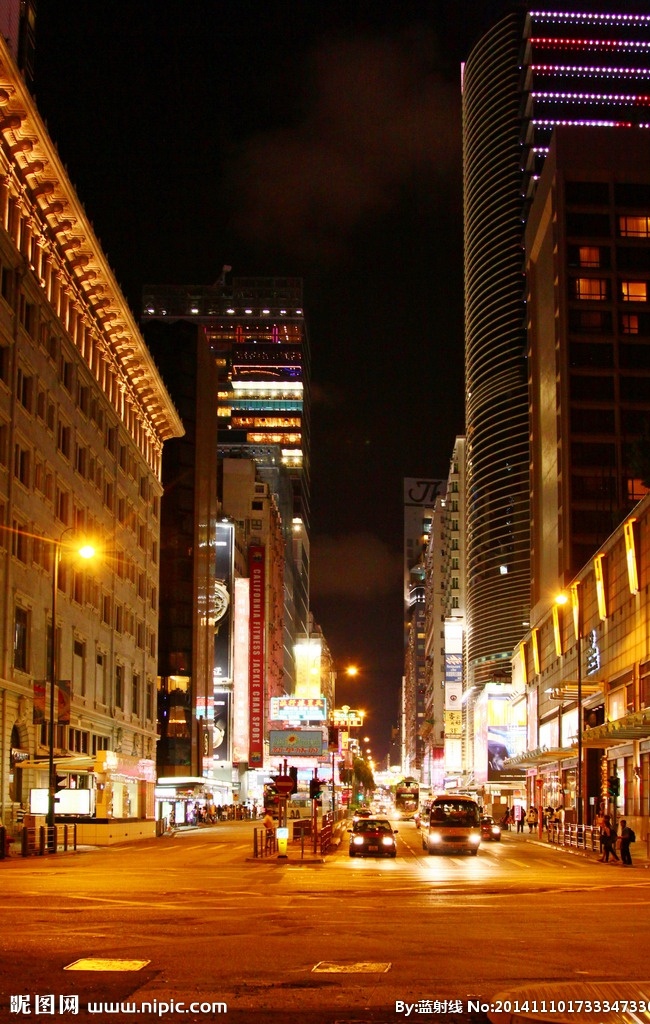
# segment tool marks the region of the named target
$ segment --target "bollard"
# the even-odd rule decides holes
[[[45,853],[45,836],[46,830],[44,826],[40,826],[39,831],[39,853],[42,857]]]
[[[7,842],[6,829],[4,826],[0,826],[0,860],[5,858],[8,853],[8,846]]]
[[[64,852],[67,852],[68,846],[68,825],[64,823],[63,830],[63,848]]]

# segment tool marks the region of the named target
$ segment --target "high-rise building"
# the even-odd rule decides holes
[[[172,790],[174,776],[183,776],[185,789],[189,788],[188,778],[209,778],[212,789],[214,777],[212,762],[215,688],[213,684],[216,637],[224,622],[218,615],[215,550],[220,554],[227,544],[217,546],[217,418],[214,397],[217,386],[217,367],[201,326],[178,320],[172,326],[158,322],[147,324],[147,342],[181,416],[186,433],[170,442],[163,452],[162,478],[165,494],[161,515],[160,560],[160,638],[158,652],[158,724],[160,737],[157,753],[158,774]],[[229,605],[230,591],[224,597]]]
[[[510,676],[509,655],[527,627],[530,603],[530,534],[528,388],[525,341],[523,232],[529,207],[554,126],[564,123],[580,128],[603,124],[623,131],[650,125],[650,99],[646,84],[650,76],[650,15],[629,14],[629,5],[613,1],[612,8],[622,13],[608,14],[569,9],[513,12],[490,29],[474,47],[463,70],[463,107],[466,327],[465,331],[467,470],[467,563],[468,583],[467,686],[478,686]]]
[[[253,460],[259,480],[267,483],[279,509],[285,546],[283,669],[285,691],[292,692],[294,680],[293,650],[296,637],[309,631],[309,407],[310,357],[300,278],[226,278],[231,268],[226,268],[214,286],[146,286],[143,297],[143,328],[146,337],[148,324],[160,321],[170,324],[182,319],[203,326],[217,362],[220,383],[215,397],[218,419],[218,449],[220,458]]]
[[[642,451],[650,430],[650,132],[623,132],[615,129],[559,127],[555,132],[528,221],[526,236],[528,299],[531,432],[532,622],[547,608],[550,597],[565,587],[646,492]]]

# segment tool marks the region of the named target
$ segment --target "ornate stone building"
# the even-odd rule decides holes
[[[0,820],[10,825],[18,805],[36,810],[47,797],[51,756],[65,786],[57,810],[131,822],[120,837],[135,831],[133,819],[153,818],[156,729],[155,692],[157,650],[161,456],[164,441],[183,433],[182,425],[57,151],[4,41],[0,39],[0,624]],[[98,556],[82,568],[75,550],[80,537],[92,541]],[[53,732],[50,710],[56,710]]]

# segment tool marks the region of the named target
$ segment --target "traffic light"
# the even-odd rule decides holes
[[[309,791],[310,799],[317,800],[321,798],[322,788],[323,783],[320,779],[316,778],[311,778],[309,785]]]
[[[296,793],[298,788],[298,771],[297,766],[289,766],[288,772],[292,780],[293,786],[292,784],[291,794]]]
[[[618,797],[620,793],[620,780],[618,776],[610,776],[608,782],[608,793],[610,797]]]
[[[55,804],[59,802],[60,798],[57,794],[58,791],[69,787],[69,776],[66,774],[55,774],[55,787],[54,802]]]

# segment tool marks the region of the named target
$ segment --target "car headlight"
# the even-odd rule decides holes
[[[470,844],[477,845],[481,842],[481,837],[479,833],[470,833],[469,840]]]
[[[394,845],[395,842],[393,837],[389,836],[384,836],[381,841],[383,845],[390,846]]]
[[[358,836],[353,836],[352,843],[355,845],[362,845],[364,841],[362,836],[356,835]]]
[[[431,843],[438,844],[440,843],[442,838],[440,833],[434,833],[429,833],[429,840]]]
[[[492,834],[496,836],[499,835],[500,835],[500,831],[499,827],[496,826],[492,828]]]

